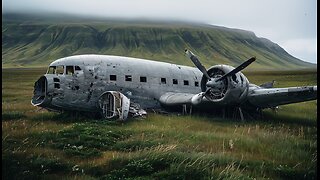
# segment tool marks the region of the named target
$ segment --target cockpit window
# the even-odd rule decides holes
[[[69,75],[73,75],[74,74],[74,70],[73,66],[66,66],[66,74]]]
[[[61,76],[64,72],[64,66],[57,66],[56,70],[56,74],[61,74]]]
[[[56,70],[56,66],[50,66],[47,71],[47,74],[55,74]]]

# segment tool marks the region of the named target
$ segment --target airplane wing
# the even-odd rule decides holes
[[[317,99],[317,86],[305,86],[301,87],[297,87],[279,88],[257,88],[250,91],[249,89],[248,100],[248,102],[252,105],[260,108],[264,108],[275,107],[279,105],[281,105],[300,102],[306,101],[313,100]]]
[[[260,88],[262,87],[250,89],[248,94],[246,103],[242,104],[243,107],[247,107],[248,103],[252,106],[260,108],[266,108],[275,107],[279,105],[302,102],[317,99],[317,86],[305,86],[301,87],[276,88]],[[197,94],[185,93],[167,92],[161,96],[159,100],[162,105],[169,106],[177,106],[187,104],[185,105],[207,106],[208,108],[213,107],[218,107],[222,105],[218,103],[210,101],[204,97],[202,93]]]

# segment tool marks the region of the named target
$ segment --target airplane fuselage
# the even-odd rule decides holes
[[[117,116],[121,119],[126,119],[129,111],[133,114],[139,114],[139,108],[148,109],[156,109],[164,107],[168,107],[172,108],[187,105],[202,109],[207,109],[211,111],[218,108],[228,107],[245,108],[252,109],[274,107],[278,105],[298,102],[316,99],[317,86],[303,87],[281,88],[272,88],[266,89],[249,83],[248,79],[238,70],[242,65],[236,69],[227,65],[216,65],[209,68],[204,75],[199,69],[186,66],[129,57],[104,55],[77,55],[59,59],[51,63],[46,74],[40,77],[35,84],[34,93],[31,103],[35,106],[43,107],[50,110],[67,111],[75,111],[98,112],[102,113],[106,119]]]
[[[200,83],[202,75],[198,69],[186,66],[133,58],[116,56],[98,55],[80,55],[60,59],[51,63],[49,67],[57,67],[62,66],[64,70],[63,74],[47,72],[45,76],[48,82],[47,89],[51,92],[50,109],[96,111],[98,97],[105,91],[119,91],[136,103],[140,104],[142,108],[160,108],[159,100],[160,96],[167,92],[201,93]],[[77,65],[81,70],[74,69],[74,73],[70,74],[66,72],[68,68],[73,68]]]

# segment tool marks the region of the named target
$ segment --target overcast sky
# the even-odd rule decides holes
[[[292,55],[302,60],[315,63],[317,62],[317,0],[2,0],[2,12],[56,12],[98,16],[128,18],[143,18],[169,20],[182,20],[199,22],[253,31],[259,37],[267,38],[281,46]]]

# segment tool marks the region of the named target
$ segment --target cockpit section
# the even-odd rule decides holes
[[[42,107],[43,108],[54,111],[58,111],[62,110],[62,105],[57,102],[63,100],[64,96],[64,92],[63,94],[64,89],[62,84],[61,83],[61,78],[58,76],[54,74],[46,74],[42,76],[35,82],[33,96],[31,100],[31,104],[34,106]]]
[[[58,64],[60,65],[52,65],[48,67],[46,74],[42,76],[35,82],[33,96],[31,101],[32,105],[36,106],[40,106],[43,107],[48,106],[48,104],[52,95],[61,93],[62,90],[63,92],[62,82],[63,84],[64,79],[68,79],[68,76],[74,78],[76,77],[72,75],[84,73],[81,67],[77,65],[62,65]],[[75,89],[79,89],[79,85],[78,88]]]

